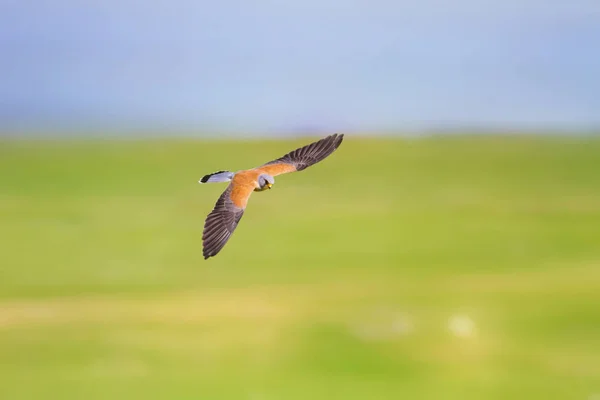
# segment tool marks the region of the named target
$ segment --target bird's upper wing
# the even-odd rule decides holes
[[[205,222],[203,233],[203,255],[205,259],[216,255],[225,245],[236,228],[243,215],[248,200],[254,188],[248,179],[234,179],[218,199],[213,209],[208,215]]]
[[[277,159],[255,169],[273,176],[291,172],[300,171],[323,160],[335,151],[341,145],[344,134],[334,134],[295,150]]]

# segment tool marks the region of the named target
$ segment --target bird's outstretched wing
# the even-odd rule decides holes
[[[343,139],[344,134],[334,134],[295,150],[279,158],[261,166],[255,169],[273,176],[275,176],[290,172],[301,171],[308,167],[321,161],[333,153],[340,145]]]
[[[252,192],[253,187],[247,185],[239,184],[234,180],[221,195],[217,201],[213,209],[206,218],[203,233],[203,253],[204,259],[214,256],[223,248],[233,233],[242,217],[249,197]]]

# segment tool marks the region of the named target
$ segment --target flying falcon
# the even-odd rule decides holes
[[[242,217],[250,196],[254,190],[258,192],[271,188],[274,183],[274,176],[302,170],[325,159],[339,147],[343,139],[343,134],[334,134],[295,150],[277,159],[256,168],[239,171],[235,173],[228,171],[220,171],[206,175],[200,179],[199,183],[231,182],[219,198],[213,209],[208,215],[205,222],[203,233],[203,253],[204,259],[215,256],[225,245],[234,231]]]

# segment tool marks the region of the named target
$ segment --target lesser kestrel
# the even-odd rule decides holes
[[[215,256],[225,245],[233,233],[242,217],[252,191],[263,191],[271,188],[274,183],[274,176],[302,170],[325,159],[339,147],[343,139],[344,134],[334,134],[295,150],[277,159],[256,168],[239,171],[235,173],[228,171],[221,171],[203,176],[198,183],[225,182],[231,182],[219,198],[213,209],[208,215],[205,222],[203,233],[203,253],[204,259]]]

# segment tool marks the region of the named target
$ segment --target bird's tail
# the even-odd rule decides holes
[[[200,179],[199,183],[207,183],[224,182],[228,182],[232,180],[234,175],[235,174],[229,171],[218,171],[204,176]]]

